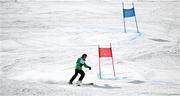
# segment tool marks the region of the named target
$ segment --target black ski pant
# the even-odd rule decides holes
[[[81,75],[79,79],[79,81],[82,81],[85,75],[84,71],[82,70],[75,69],[75,73],[70,80],[70,82],[73,82],[76,77],[77,77],[78,73]]]

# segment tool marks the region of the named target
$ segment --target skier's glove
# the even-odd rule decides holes
[[[91,67],[89,67],[89,70],[91,70]]]

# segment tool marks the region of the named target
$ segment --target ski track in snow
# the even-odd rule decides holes
[[[180,2],[176,0],[141,0],[135,1],[135,9],[140,33],[137,33],[135,27],[134,18],[126,19],[127,33],[124,34],[122,12],[122,1],[105,1],[93,0],[89,1],[83,0],[66,1],[34,0],[19,0],[15,3],[10,0],[0,0],[0,96],[101,96],[180,96],[180,36],[180,12]],[[76,59],[83,53],[87,53],[88,57],[86,63],[92,67],[91,71],[84,69],[86,72],[86,76],[83,82],[92,82],[96,84],[93,86],[84,86],[80,87],[68,85],[67,82],[74,73],[74,66]],[[113,80],[111,67],[109,59],[103,59],[103,73],[104,79],[100,80],[98,76],[98,43],[103,47],[108,45],[112,43],[113,52],[117,76],[116,80]],[[126,1],[126,8],[130,8],[130,2]]]

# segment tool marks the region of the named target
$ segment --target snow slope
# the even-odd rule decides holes
[[[180,96],[180,32],[180,12],[180,2],[177,0],[138,0],[134,2],[136,11],[140,34],[136,33],[135,23],[133,18],[126,19],[127,33],[124,33],[122,11],[122,1],[112,0],[114,1],[107,0],[105,1],[97,0],[87,1],[89,0],[61,1],[53,1],[47,0],[43,2],[42,0],[24,1],[20,0],[16,3],[11,1],[1,0],[0,15],[0,81],[0,96],[86,96],[113,96]],[[92,67],[91,71],[84,69],[86,72],[86,76],[83,82],[94,82],[96,85],[89,87],[83,87],[69,86],[66,83],[74,73],[74,66],[77,58],[80,57],[82,53],[87,53],[88,57],[86,63]],[[116,80],[112,80],[112,65],[108,64],[108,60],[103,60],[103,74],[111,74],[111,75],[105,75],[103,80],[99,79],[98,74],[98,43],[103,47],[108,46],[112,43],[115,66],[117,76]],[[130,8],[132,4],[128,1],[125,1],[125,7]]]

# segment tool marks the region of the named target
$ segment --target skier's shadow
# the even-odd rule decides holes
[[[100,85],[95,84],[92,86],[98,88],[111,89],[118,89],[122,87],[112,86],[108,84]]]
[[[138,84],[145,83],[145,81],[138,80],[134,80],[127,83]]]

